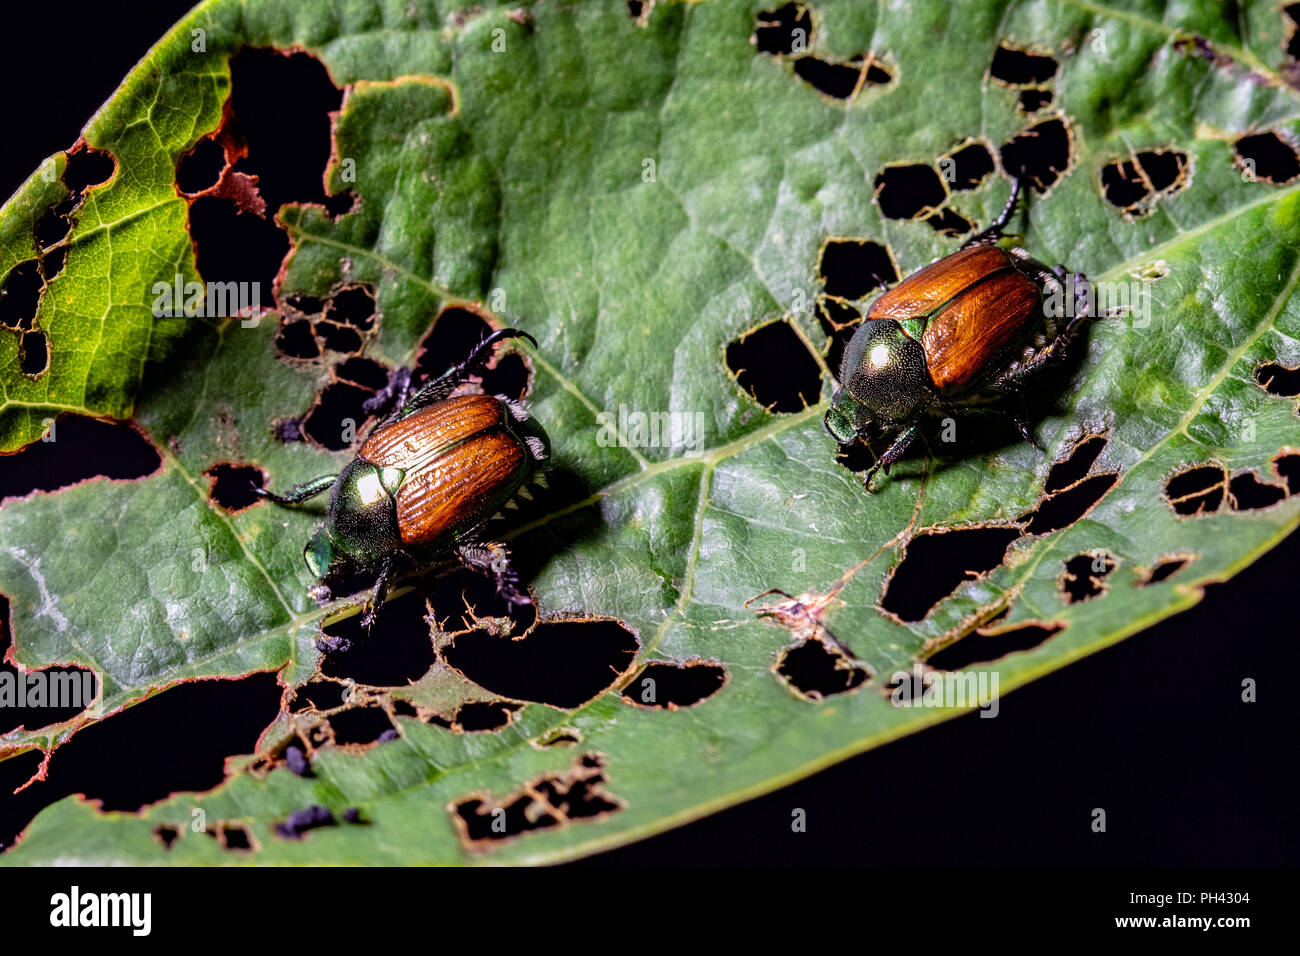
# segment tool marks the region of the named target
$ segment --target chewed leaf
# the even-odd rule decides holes
[[[1300,175],[1300,93],[1284,80],[1282,25],[1243,37],[1231,4],[1186,3],[1193,30],[1116,3],[969,4],[956,31],[947,0],[864,6],[857,0],[772,4],[595,2],[493,6],[300,0],[208,0],[158,43],[70,148],[46,161],[0,212],[0,588],[10,607],[0,690],[64,675],[95,698],[4,724],[0,757],[37,795],[68,750],[191,687],[252,681],[280,710],[220,781],[179,782],[118,814],[54,793],[0,863],[377,863],[554,862],[622,845],[973,707],[899,708],[890,699],[935,672],[949,679],[996,671],[1003,693],[1196,603],[1204,584],[1231,576],[1300,523]],[[438,567],[404,570],[367,639],[357,614],[375,575],[337,582],[330,604],[316,605],[302,551],[321,510],[278,508],[253,494],[340,472],[390,399],[402,367],[420,383],[457,364],[487,331],[526,331],[466,384],[521,403],[552,438],[545,485],[525,485],[483,532],[507,544],[531,604],[507,603],[486,576]],[[1026,397],[1037,449],[1000,415],[937,417],[867,496],[861,478],[886,447],[881,436],[839,450],[822,423],[846,345],[877,296],[993,220],[1018,173],[1031,189],[1010,227],[1034,256],[1090,277],[1104,301],[1065,360]],[[213,823],[208,837],[189,828],[197,808]]]

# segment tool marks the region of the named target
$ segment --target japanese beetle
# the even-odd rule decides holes
[[[898,462],[918,433],[922,416],[987,406],[1016,393],[1033,376],[1063,354],[1092,307],[1091,288],[1082,274],[1067,275],[1064,266],[1049,268],[1020,247],[998,245],[1019,198],[1020,180],[1014,179],[1010,198],[998,218],[984,231],[970,238],[959,250],[915,272],[876,299],[845,349],[838,387],[824,421],[829,434],[843,446],[875,434],[895,433],[894,439],[863,479],[867,491],[876,472]],[[1005,408],[996,408],[1013,419],[1024,439],[1039,448],[1025,420]],[[1069,307],[1054,309],[1049,304],[1066,302],[1071,295]]]
[[[312,588],[312,596],[321,603],[331,598],[325,579],[346,571],[379,571],[374,590],[361,622],[368,632],[400,560],[423,566],[454,557],[468,567],[494,578],[499,593],[512,605],[530,604],[530,597],[520,589],[505,544],[480,541],[481,527],[517,496],[531,498],[527,485],[532,479],[544,484],[543,472],[549,457],[549,440],[544,430],[521,404],[499,395],[451,394],[486,363],[500,340],[522,336],[537,346],[532,337],[517,329],[501,329],[486,337],[465,360],[408,397],[409,372],[400,369],[376,405],[383,405],[395,394],[394,411],[375,426],[361,444],[355,457],[338,475],[327,475],[296,485],[281,495],[255,486],[257,495],[282,505],[297,505],[330,490],[327,515],[304,548],[307,569],[323,582]]]

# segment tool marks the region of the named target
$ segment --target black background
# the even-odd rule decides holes
[[[665,834],[582,862],[580,866],[638,864],[1222,864],[1297,862],[1296,781],[1296,569],[1300,567],[1300,536],[1293,536],[1227,584],[1211,586],[1200,606],[1003,698],[1000,717],[990,720],[969,715],[848,761],[785,789]],[[8,196],[51,152],[72,145],[83,125],[147,48],[189,7],[184,3],[131,3],[130,15],[80,0],[58,4],[7,4],[0,29],[0,89],[4,90],[4,148],[0,152],[0,196]],[[175,762],[204,751],[204,723],[178,723],[166,759]],[[1239,685],[1247,676],[1258,680],[1258,703],[1242,703]],[[1109,831],[1096,835],[1089,827],[1093,807],[1106,808]],[[792,809],[807,811],[807,833],[790,832]],[[0,817],[11,797],[0,793]]]

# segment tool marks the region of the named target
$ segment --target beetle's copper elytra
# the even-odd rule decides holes
[[[869,490],[873,476],[899,460],[918,433],[922,417],[935,411],[950,416],[963,407],[990,405],[1017,392],[1034,375],[1063,354],[1092,308],[1090,289],[1083,275],[1068,276],[1063,265],[1051,268],[1032,258],[1022,247],[997,245],[1017,202],[1021,182],[1016,179],[1008,202],[997,220],[954,252],[915,272],[876,299],[845,350],[838,388],[824,420],[829,433],[843,446],[876,433],[896,432],[895,438],[866,475],[864,486]],[[1013,419],[1026,441],[1036,444],[1027,424],[1011,410],[996,408]],[[1074,296],[1065,318],[1053,315],[1048,301],[1061,301],[1068,295]]]
[[[368,631],[400,560],[422,565],[451,556],[494,579],[500,594],[511,604],[532,603],[519,586],[504,544],[480,541],[481,527],[518,494],[525,496],[528,481],[542,482],[549,455],[549,440],[544,430],[521,404],[501,396],[451,393],[487,362],[499,340],[518,336],[536,342],[522,330],[502,329],[485,338],[468,358],[408,398],[409,372],[399,368],[387,391],[395,392],[394,411],[370,432],[353,460],[337,475],[326,475],[293,487],[281,496],[255,486],[255,493],[278,504],[297,505],[330,489],[331,496],[326,518],[307,544],[303,554],[310,572],[320,580],[346,569],[379,571],[373,595],[361,622]],[[323,583],[312,589],[318,600],[329,600],[329,588]]]

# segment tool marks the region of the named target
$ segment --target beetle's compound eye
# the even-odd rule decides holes
[[[313,576],[319,579],[323,577],[328,570],[333,560],[334,552],[332,543],[326,531],[323,528],[315,532],[304,548],[304,559]]]

